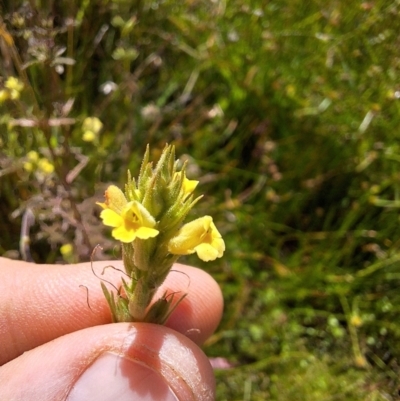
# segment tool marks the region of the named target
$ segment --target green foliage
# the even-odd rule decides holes
[[[95,202],[101,199],[106,183],[122,184],[128,170],[137,171],[145,146],[150,143],[154,158],[158,158],[166,142],[175,144],[178,155],[186,154],[188,175],[192,180],[202,175],[201,192],[207,194],[199,207],[199,216],[210,210],[227,244],[227,253],[223,260],[206,267],[223,287],[226,309],[223,324],[205,347],[208,355],[225,357],[236,367],[217,372],[218,399],[277,400],[295,399],[394,400],[399,382],[399,229],[399,110],[398,1],[351,2],[283,0],[260,1],[158,1],[88,0],[81,2],[2,1],[0,33],[0,90],[6,90],[8,77],[17,77],[25,85],[19,96],[0,91],[0,197],[1,255],[31,258],[40,263],[72,259],[58,250],[72,243],[74,259],[86,261],[97,242],[104,246],[104,258],[112,256],[112,243],[101,230]],[[96,116],[104,124],[89,142],[84,140],[84,120]]]

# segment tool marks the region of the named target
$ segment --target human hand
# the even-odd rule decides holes
[[[219,287],[213,279],[204,271],[184,265],[175,265],[160,290],[160,295],[166,290],[180,294],[188,292],[188,296],[180,303],[167,323],[167,327],[143,323],[122,323],[108,324],[111,320],[109,308],[100,288],[99,279],[92,272],[90,263],[74,265],[37,265],[0,258],[0,399],[9,401],[104,400],[165,400],[200,401],[214,399],[215,386],[213,372],[207,358],[198,346],[212,334],[221,319],[223,301]],[[105,277],[101,275],[102,271],[110,262],[96,262],[92,265],[99,276],[117,284],[121,273],[111,268],[107,269]],[[122,262],[112,262],[113,267],[122,268]]]

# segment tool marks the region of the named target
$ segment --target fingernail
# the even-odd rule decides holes
[[[68,396],[67,401],[85,401],[93,399],[97,401],[112,401],[116,400],[121,401],[141,400],[146,401],[178,401],[178,399],[160,374],[145,365],[119,355],[108,352],[98,357],[94,362],[81,376],[76,382]]]

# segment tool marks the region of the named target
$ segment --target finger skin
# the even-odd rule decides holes
[[[114,353],[146,366],[162,375],[179,400],[190,401],[212,401],[215,397],[215,382],[212,369],[204,353],[190,340],[186,336],[166,327],[152,324],[140,323],[118,323],[93,327],[69,334],[27,352],[0,368],[0,392],[2,399],[10,401],[28,401],[32,400],[51,401],[57,401],[66,400],[75,383],[86,369],[100,356],[108,352]]]
[[[93,263],[94,275],[90,262],[74,265],[37,265],[0,258],[0,343],[2,347],[0,355],[0,365],[12,360],[26,351],[66,334],[89,327],[110,323],[111,319],[109,308],[100,286],[100,278],[119,284],[122,273],[109,267],[102,276],[103,268],[112,264],[115,268],[122,269],[122,263],[118,261]],[[177,308],[167,323],[168,326],[186,335],[199,345],[216,329],[222,314],[223,304],[221,292],[216,282],[204,271],[192,267],[176,264],[160,290],[161,295],[168,288],[171,292],[188,293],[188,295]]]

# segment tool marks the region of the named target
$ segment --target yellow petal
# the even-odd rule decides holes
[[[137,238],[146,239],[154,237],[158,235],[159,231],[151,228],[144,227],[140,227],[138,230],[132,229],[122,225],[116,228],[112,232],[112,236],[116,239],[120,241],[125,243],[129,243],[133,241]]]
[[[18,78],[11,76],[6,80],[5,85],[5,87],[11,90],[14,90],[18,92],[21,92],[23,88],[23,84]]]
[[[218,257],[222,257],[225,250],[225,244],[222,238],[223,237],[215,239],[212,241],[212,245],[218,252]]]
[[[197,186],[199,182],[200,181],[194,180],[190,180],[185,177],[183,184],[184,191],[185,193],[190,194],[194,191]]]
[[[112,227],[118,227],[122,225],[123,224],[123,220],[121,216],[114,211],[110,209],[104,209],[100,214],[101,219],[103,220],[103,224]]]
[[[101,207],[105,208],[109,208],[115,212],[119,214],[121,214],[122,211],[124,207],[127,203],[127,201],[124,194],[117,186],[113,185],[110,185],[105,192],[105,199],[106,197],[105,203],[98,203]]]
[[[134,230],[127,230],[124,226],[120,226],[118,227],[113,229],[112,232],[112,236],[116,239],[120,241],[125,243],[129,243],[135,240],[136,236],[136,231]]]
[[[184,255],[191,254],[195,252],[194,248],[199,245],[202,241],[202,239],[206,233],[209,224],[208,219],[200,218],[186,224],[181,228],[176,236],[170,240],[168,248],[170,253],[178,255]]]
[[[208,261],[215,260],[219,255],[219,254],[218,250],[213,247],[212,245],[205,243],[198,245],[195,249],[195,250],[197,254],[200,259],[207,262]]]
[[[88,142],[93,142],[96,138],[96,136],[94,132],[89,130],[86,131],[85,130],[82,136],[83,141]]]
[[[158,235],[159,233],[159,231],[155,229],[147,227],[140,227],[136,232],[136,236],[141,239],[145,239],[152,238]]]
[[[23,164],[23,168],[28,172],[32,172],[34,169],[33,163],[29,162],[24,162]]]
[[[178,237],[180,238],[174,238],[170,241],[168,245],[168,249],[169,253],[176,255],[186,255],[194,253],[195,251],[193,247],[188,246],[188,244],[182,236]]]
[[[37,162],[39,159],[39,154],[35,151],[29,151],[26,156],[29,161],[33,162]]]
[[[49,160],[45,158],[41,158],[38,162],[38,166],[41,171],[47,174],[51,174],[54,170],[54,166]]]
[[[87,117],[83,122],[82,127],[83,131],[89,131],[93,133],[93,135],[95,135],[99,133],[103,126],[103,124],[100,119],[99,119],[96,117]]]

